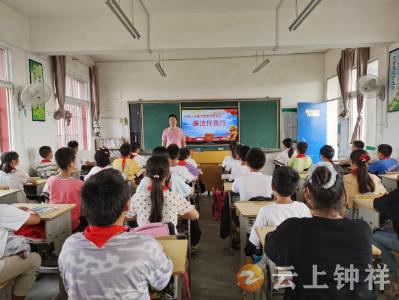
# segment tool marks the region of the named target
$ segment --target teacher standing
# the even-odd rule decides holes
[[[169,120],[169,127],[165,129],[164,130],[162,136],[162,146],[167,147],[171,144],[177,144],[179,148],[183,148],[186,147],[185,136],[183,131],[181,128],[177,127],[177,116],[173,114],[170,114],[168,118]]]

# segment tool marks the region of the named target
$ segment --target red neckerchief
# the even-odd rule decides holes
[[[186,166],[187,164],[187,162],[185,161],[179,161],[177,165],[180,166]]]
[[[48,159],[44,159],[40,162],[45,163],[49,163],[52,161]]]
[[[130,159],[132,159],[138,155],[137,153],[133,153],[130,155]]]
[[[102,248],[108,241],[110,239],[115,235],[122,232],[128,231],[126,227],[124,226],[115,226],[113,225],[105,227],[100,227],[92,225],[90,225],[86,227],[84,231],[84,235],[86,238],[88,240],[95,244],[98,248]]]
[[[166,191],[170,191],[171,187],[171,183],[170,181],[168,185],[164,185],[163,187],[163,191],[166,192]],[[147,189],[150,193],[152,190],[152,186],[150,183],[147,188]]]
[[[125,156],[127,157],[122,157],[122,171],[124,171],[126,164],[126,159],[127,159],[131,158],[129,157]]]
[[[382,158],[382,160],[386,160],[390,159],[390,156],[386,156]]]
[[[353,175],[357,175],[358,173],[358,168],[354,168],[352,169],[351,170],[351,174]]]
[[[305,154],[297,154],[296,158],[305,158]]]

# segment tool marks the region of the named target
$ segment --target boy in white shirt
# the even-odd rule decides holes
[[[229,146],[229,150],[231,151],[231,155],[225,157],[222,163],[222,168],[227,172],[231,172],[232,165],[236,163],[236,153],[238,144],[234,142],[232,142]]]
[[[136,142],[132,143],[131,144],[131,150],[132,148],[131,159],[132,159],[136,161],[140,168],[145,168],[146,162],[147,160],[145,156],[139,154],[141,151],[141,145],[138,143],[134,143]]]
[[[198,166],[197,162],[191,157],[191,153],[189,149],[190,148],[185,148],[187,152],[188,155],[188,159],[186,161],[191,164],[197,168]]]
[[[272,176],[262,174],[260,171],[265,164],[266,160],[265,153],[261,149],[257,148],[253,148],[248,151],[246,156],[247,162],[247,169],[249,166],[250,173],[248,174],[237,177],[234,182],[232,187],[232,191],[240,194],[240,200],[249,200],[255,197],[261,197],[272,198]]]
[[[246,175],[250,173],[250,171],[247,165],[246,157],[248,152],[250,149],[249,147],[244,145],[240,145],[238,148],[238,156],[240,159],[240,164],[233,164],[231,170],[230,181],[234,181],[237,178],[243,175]]]
[[[284,166],[274,170],[272,181],[272,187],[277,196],[277,201],[274,203],[266,206],[261,209],[258,214],[255,222],[251,230],[249,241],[245,249],[246,255],[247,257],[251,257],[256,252],[256,248],[260,247],[260,241],[256,232],[256,227],[277,226],[287,219],[297,217],[295,218],[312,217],[309,208],[304,203],[293,201],[290,197],[297,191],[300,177],[297,171],[289,167]]]
[[[185,166],[179,166],[178,163],[179,152],[179,148],[176,144],[172,144],[167,147],[171,162],[170,172],[179,176],[186,182],[189,183],[193,182],[196,178],[191,174]]]

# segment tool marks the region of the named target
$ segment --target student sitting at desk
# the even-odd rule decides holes
[[[102,147],[95,152],[94,158],[96,162],[96,166],[94,166],[84,178],[85,181],[95,174],[105,169],[111,168],[110,153],[109,149],[105,147]]]
[[[347,197],[347,208],[352,211],[353,205],[353,199],[355,195],[368,193],[380,195],[387,193],[386,189],[382,184],[380,178],[373,174],[369,174],[367,164],[370,158],[365,150],[356,150],[351,153],[350,159],[351,169],[351,173],[343,176],[344,185]],[[349,211],[349,215],[352,213]]]
[[[53,155],[51,147],[47,146],[43,146],[39,148],[39,153],[42,158],[42,160],[36,165],[35,169],[37,176],[46,179],[50,177],[51,176],[58,174],[59,170],[58,166],[53,160],[52,162],[53,156]]]
[[[191,157],[191,153],[190,149],[186,147],[187,148],[183,148],[186,149],[188,157],[186,161],[194,166],[194,167],[198,168],[198,165],[196,161]]]
[[[342,174],[343,170],[342,169],[339,165],[334,164],[333,159],[335,154],[335,150],[332,146],[328,145],[324,145],[324,146],[320,148],[320,160],[322,161],[331,163],[333,165],[337,172]]]
[[[374,299],[372,290],[369,290],[367,281],[369,265],[372,265],[372,255],[371,232],[369,226],[365,221],[357,219],[353,220],[342,217],[340,213],[344,206],[345,192],[342,178],[329,163],[321,163],[316,167],[311,168],[308,173],[308,180],[305,191],[305,196],[312,210],[313,218],[290,218],[279,225],[275,231],[267,234],[265,240],[265,253],[277,266],[293,266],[293,271],[298,275],[293,278],[295,289],[286,289],[285,299]],[[350,268],[351,264],[353,269],[358,270],[358,279],[353,284],[353,289],[348,283],[337,289],[336,273]],[[317,284],[315,284],[315,275],[317,279]],[[318,286],[325,286],[321,290]]]
[[[57,150],[55,154],[55,159],[61,171],[58,175],[49,177],[43,190],[44,196],[49,198],[49,204],[76,204],[76,207],[71,212],[72,230],[74,231],[78,229],[80,222],[80,192],[84,182],[71,176],[72,172],[76,169],[75,162],[75,153],[70,147],[64,147]]]
[[[222,168],[227,172],[231,172],[232,165],[239,164],[239,160],[237,160],[237,148],[238,144],[235,142],[233,142],[229,144],[229,149],[231,153],[231,155],[225,157],[222,163]]]
[[[94,162],[86,160],[83,159],[82,154],[79,150],[79,144],[77,141],[73,140],[72,140],[68,142],[67,147],[71,148],[75,153],[76,159],[76,170],[80,171],[82,169],[82,165],[94,166],[95,164]]]
[[[265,153],[261,149],[257,148],[253,148],[248,151],[246,157],[246,161],[248,168],[249,166],[250,173],[245,175],[240,176],[236,178],[232,186],[232,192],[240,194],[240,200],[249,200],[255,197],[259,197],[272,198],[272,180],[271,176],[262,174],[260,171],[264,166],[266,161]]]
[[[201,170],[200,170],[195,166],[189,163],[188,160],[188,153],[187,148],[181,148],[179,151],[178,166],[182,166],[187,168],[190,173],[194,176],[197,177],[201,174]]]
[[[36,184],[36,180],[31,178],[28,174],[20,170],[15,169],[19,163],[19,156],[17,152],[12,151],[8,152],[4,152],[1,156],[0,173],[0,186],[4,186],[12,189],[16,189],[21,190],[21,193],[18,193],[18,202],[26,202],[27,198],[24,192],[24,184],[31,183]]]
[[[192,190],[190,186],[178,175],[174,173],[170,173],[169,177],[166,179],[165,184],[166,186],[170,186],[170,190],[179,194],[182,198],[186,198],[191,195]],[[166,158],[170,162],[169,154],[167,149],[163,146],[159,146],[154,148],[152,152],[152,156],[162,156]],[[150,177],[149,179],[146,175],[141,181],[139,185],[136,190],[136,192],[146,192],[151,182]]]
[[[282,144],[284,145],[285,149],[277,155],[273,162],[276,168],[279,167],[283,166],[287,166],[290,160],[294,155],[294,158],[297,154],[294,148],[293,147],[293,143],[292,139],[288,138],[287,138],[283,140]]]
[[[300,173],[307,170],[308,169],[312,166],[312,160],[309,156],[305,156],[308,148],[308,144],[305,142],[299,142],[297,146],[297,148],[298,154],[290,159],[288,166],[293,168],[299,172]]]
[[[399,188],[398,188],[392,192],[374,200],[373,205],[375,209],[383,215],[388,217],[392,220],[393,228],[376,231],[373,235],[373,243],[381,250],[383,262],[387,264],[390,272],[390,276],[389,280],[394,284],[390,286],[390,291],[385,290],[383,294],[389,292],[393,298],[391,299],[399,299],[399,271],[397,262],[395,256],[390,252],[394,251],[399,252]],[[399,185],[399,175],[398,177],[398,187]]]
[[[173,269],[170,259],[166,257],[160,244],[151,236],[129,232],[123,224],[129,205],[129,191],[120,173],[112,169],[107,169],[93,176],[84,184],[82,191],[82,203],[89,225],[83,233],[78,233],[71,236],[64,243],[59,258],[59,267],[69,299],[149,299],[149,286],[157,290],[161,290],[166,287],[170,280]]]
[[[22,238],[9,235],[9,231],[17,231],[24,225],[35,225],[40,223],[40,218],[38,214],[20,209],[10,205],[0,204],[0,284],[3,284],[11,280],[14,280],[13,291],[13,299],[25,299],[30,289],[33,285],[36,279],[37,271],[41,264],[41,257],[36,253],[28,252],[27,248],[20,244],[20,249],[16,248],[17,243],[16,239],[24,239]]]
[[[170,159],[170,172],[175,174],[181,177],[186,183],[190,183],[194,181],[196,177],[190,173],[188,169],[184,166],[180,166],[178,163],[179,152],[179,148],[176,144],[172,144],[167,147]]]
[[[151,181],[147,191],[143,192],[138,192],[132,197],[130,205],[129,217],[136,217],[138,225],[141,226],[148,223],[160,222],[165,223],[172,223],[176,226],[177,224],[178,216],[187,219],[196,220],[200,217],[197,211],[190,203],[190,202],[183,198],[177,193],[171,192],[165,182],[168,177],[170,168],[167,158],[163,156],[153,156],[148,159],[146,166],[146,175]]]
[[[386,144],[382,144],[378,146],[377,155],[378,159],[379,160],[374,162],[369,165],[368,169],[371,174],[379,175],[383,175],[387,172],[394,172],[399,171],[399,165],[397,160],[393,158],[390,157],[392,153],[392,148],[390,145]]]
[[[139,173],[140,169],[138,163],[134,160],[130,158],[131,152],[131,146],[129,143],[125,143],[121,145],[120,149],[121,157],[114,160],[112,165],[114,169],[115,169],[121,172],[125,180],[130,181],[130,182],[134,180],[136,175]]]
[[[136,142],[132,143],[131,144],[131,154],[130,158],[136,161],[140,168],[145,168],[146,161],[146,157],[142,155],[140,155],[141,149],[141,145],[138,143],[134,143]]]
[[[245,145],[240,145],[238,148],[238,156],[240,160],[240,164],[236,164],[232,166],[230,177],[230,181],[234,181],[237,178],[244,175],[250,174],[250,170],[247,165],[246,156],[248,152],[251,148]]]

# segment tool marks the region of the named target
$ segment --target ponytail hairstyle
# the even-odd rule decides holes
[[[163,207],[164,203],[163,188],[163,181],[168,177],[169,173],[169,160],[164,156],[157,156],[153,156],[149,158],[146,164],[146,176],[152,180],[151,199],[151,213],[148,221],[151,223],[157,222],[161,222],[163,217]]]
[[[330,163],[322,162],[315,165],[308,171],[308,179],[306,183],[306,187],[310,193],[310,197],[312,200],[313,206],[312,208],[316,210],[325,212],[336,211],[340,213],[344,211],[345,201],[346,196],[342,176],[336,172],[334,168]]]
[[[11,151],[10,152],[6,152],[2,154],[1,158],[1,162],[0,169],[6,173],[11,173],[13,169],[11,166],[11,162],[14,160],[18,160],[19,156],[17,152]]]
[[[284,147],[285,146],[288,150],[289,148],[288,155],[290,159],[294,153],[293,143],[292,139],[288,138],[284,139],[282,143],[283,143]]]
[[[360,194],[371,193],[375,191],[375,184],[368,172],[368,166],[367,164],[370,158],[365,150],[361,149],[357,149],[351,153],[350,157],[351,163],[357,167],[352,170],[352,174],[356,175],[359,187]]]

